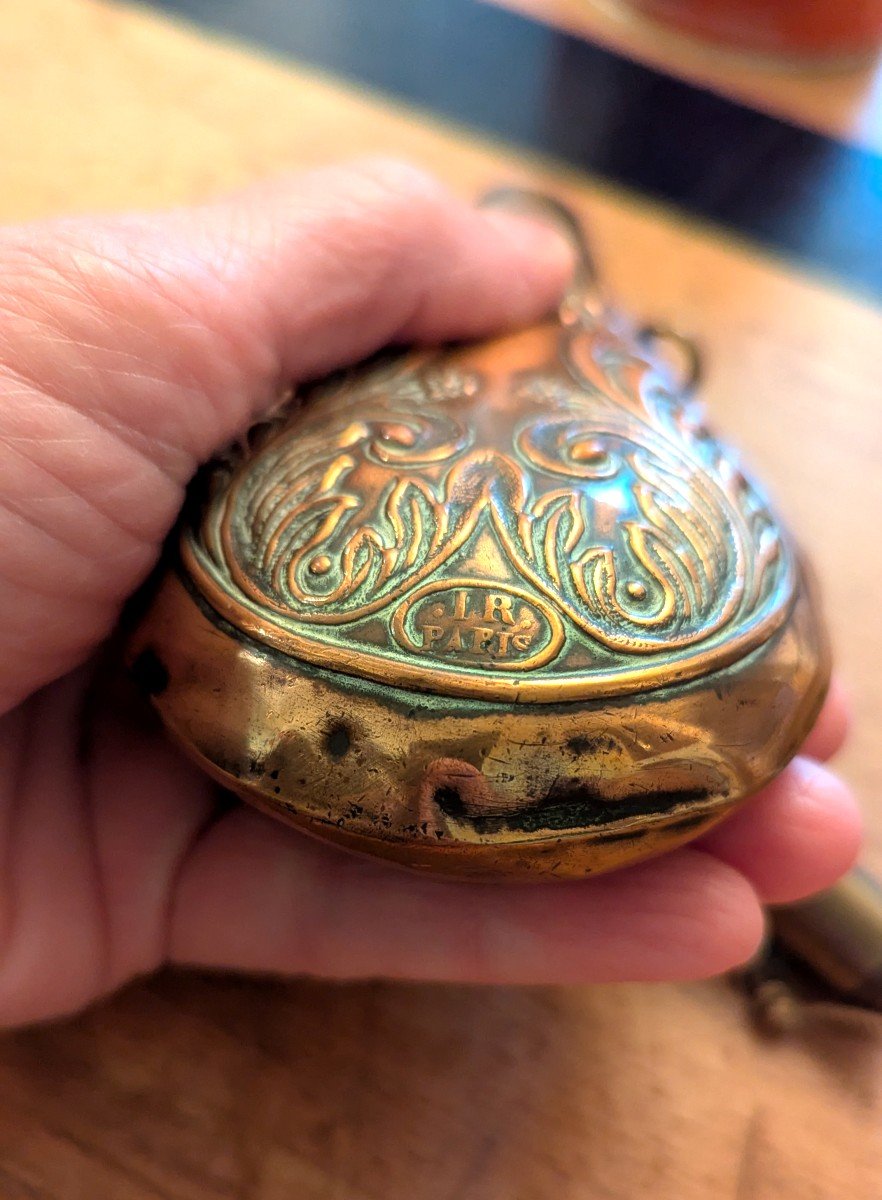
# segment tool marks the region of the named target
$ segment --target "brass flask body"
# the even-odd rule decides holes
[[[182,522],[177,562],[168,569],[129,646],[130,661],[171,733],[221,784],[308,833],[418,869],[484,878],[580,877],[634,861],[694,838],[779,772],[794,754],[817,716],[829,681],[829,651],[811,582],[791,540],[762,492],[705,424],[700,409],[629,326],[589,290],[576,289],[556,319],[490,342],[389,357],[309,389],[298,406],[253,434],[246,445],[202,474]]]

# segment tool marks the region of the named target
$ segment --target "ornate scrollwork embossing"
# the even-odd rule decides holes
[[[721,489],[693,472],[687,457],[646,430],[644,437],[593,421],[564,419],[558,422],[538,421],[521,431],[517,444],[522,457],[549,474],[585,481],[588,486],[550,489],[538,497],[533,507],[531,553],[538,566],[536,584],[546,590],[550,581],[575,624],[608,646],[634,653],[674,649],[708,637],[731,617],[742,597],[745,584],[743,540],[737,516]]]
[[[196,581],[213,604],[243,629],[310,661],[401,684],[461,694],[543,699],[633,690],[703,673],[747,651],[776,629],[791,600],[793,558],[765,501],[703,424],[694,406],[682,403],[627,339],[605,329],[546,335],[558,357],[548,365],[500,369],[492,349],[459,352],[459,358],[405,360],[326,387],[238,466],[224,498],[208,503],[200,528],[184,535],[184,553]]]

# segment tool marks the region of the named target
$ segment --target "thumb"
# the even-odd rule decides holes
[[[371,161],[256,186],[223,202],[161,215],[65,220],[0,231],[0,271],[4,280],[0,326],[0,712],[79,662],[112,627],[123,601],[148,572],[181,504],[183,488],[197,465],[278,400],[285,386],[363,357],[390,341],[430,341],[482,335],[535,318],[555,303],[570,270],[570,254],[555,231],[506,212],[480,212],[453,198],[428,176],[396,162]]]

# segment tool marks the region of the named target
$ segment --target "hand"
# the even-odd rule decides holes
[[[571,269],[568,252],[551,230],[510,214],[474,211],[410,168],[374,162],[259,186],[227,201],[165,215],[62,221],[0,231],[0,728],[0,1022],[18,1023],[70,1011],[165,961],[338,977],[378,976],[508,982],[576,982],[699,977],[721,971],[749,957],[761,936],[761,901],[789,901],[830,883],[851,863],[858,842],[858,815],[846,788],[820,763],[838,749],[847,723],[842,695],[836,689],[802,754],[771,787],[699,843],[614,875],[572,884],[486,887],[428,880],[344,855],[242,806],[232,807],[98,667],[96,652],[114,628],[122,604],[153,566],[195,467],[272,405],[288,381],[318,376],[388,343],[479,336],[536,318],[556,302]]]

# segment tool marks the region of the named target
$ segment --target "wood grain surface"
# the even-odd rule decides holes
[[[873,1022],[811,1021],[802,1034],[764,1041],[751,1029],[741,995],[730,984],[537,990],[335,985],[176,974],[144,982],[77,1020],[0,1038],[0,1197],[63,1200],[375,1200],[874,1200],[882,1191],[882,1027]],[[492,146],[293,66],[277,64],[171,26],[147,13],[71,0],[0,0],[0,86],[6,119],[0,124],[0,221],[18,221],[69,210],[145,207],[199,198],[267,172],[378,150],[404,154],[431,167],[467,195],[504,178],[555,187],[587,217],[609,284],[630,310],[697,334],[709,357],[707,400],[719,426],[748,451],[817,561],[843,672],[854,693],[859,728],[841,766],[864,798],[871,832],[866,859],[882,871],[882,780],[874,727],[882,696],[878,514],[882,508],[881,312],[780,262],[597,183]]]

